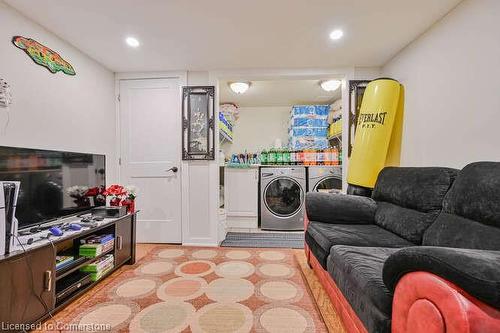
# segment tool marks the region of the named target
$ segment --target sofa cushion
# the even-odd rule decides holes
[[[339,288],[369,332],[390,332],[390,328],[392,307],[392,294],[384,284],[382,275],[384,263],[389,256],[399,250],[394,248],[339,246],[333,246],[327,264],[328,273],[331,275],[337,286]]]
[[[437,275],[455,284],[473,296],[483,301],[496,308],[500,308],[500,251],[492,251],[438,247],[419,246],[410,248],[401,249],[390,255],[385,262],[383,270],[383,280],[389,290],[393,291],[401,277],[409,272],[420,271],[426,271]]]
[[[460,173],[445,199],[443,205],[443,210],[447,213],[456,215],[485,224],[500,228],[500,162],[478,162],[467,165]]]
[[[478,162],[467,165],[460,173],[444,200],[443,205],[443,211],[432,226],[426,230],[423,240],[423,245],[491,250],[500,250],[500,203],[500,162]]]
[[[375,214],[375,223],[407,240],[420,245],[425,231],[435,220],[442,207],[442,203],[446,194],[456,177],[458,170],[446,168],[430,167],[411,168],[407,167],[400,168],[389,167],[383,169],[379,175],[372,197],[377,201],[377,210]]]
[[[380,173],[374,190],[372,196],[373,200],[388,202],[399,206],[416,210],[423,212],[429,212],[437,210],[441,210],[443,200],[446,194],[456,177],[458,170],[449,168],[433,167],[386,167]]]
[[[424,235],[422,245],[427,246],[437,246],[459,248],[490,250],[495,250],[500,251],[500,229],[458,216],[442,212],[433,224],[426,231]]]
[[[380,226],[398,235],[403,238],[416,244],[421,244],[423,235],[426,230],[435,220],[438,215],[438,212],[423,213],[416,210],[406,208],[386,202],[379,202],[375,217],[375,223]]]
[[[307,215],[310,220],[327,223],[348,224],[368,224],[373,223],[373,219],[376,211],[376,202],[371,198],[352,195],[315,192],[307,193],[305,202]]]
[[[354,225],[330,224],[311,221],[308,226],[305,236],[306,242],[313,254],[325,270],[327,263],[326,263],[330,250],[333,245],[345,245],[371,247],[385,247],[398,248],[410,246],[414,246],[414,244],[374,224],[368,225]]]

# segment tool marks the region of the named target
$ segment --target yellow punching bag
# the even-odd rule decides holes
[[[367,189],[373,189],[380,171],[387,165],[399,165],[404,99],[404,90],[398,81],[391,79],[377,79],[368,84],[364,94],[357,124],[355,137],[349,164],[347,182],[351,185]]]

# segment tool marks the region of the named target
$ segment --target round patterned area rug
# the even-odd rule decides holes
[[[104,324],[114,332],[170,333],[175,332],[238,333],[256,332],[283,333],[328,332],[323,322],[291,250],[279,249],[203,248],[159,245],[133,266],[127,266],[109,277],[81,299],[56,316],[58,323],[76,325]]]

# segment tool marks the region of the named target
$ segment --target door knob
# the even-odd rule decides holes
[[[167,172],[171,171],[175,173],[178,171],[178,168],[174,166],[169,169],[165,171]]]

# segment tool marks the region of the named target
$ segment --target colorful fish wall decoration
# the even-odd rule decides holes
[[[66,61],[56,52],[45,46],[41,44],[35,40],[30,38],[26,38],[22,36],[14,36],[12,39],[13,44],[17,47],[25,51],[25,52],[33,61],[39,65],[47,68],[50,72],[55,74],[60,71],[68,75],[77,75],[71,64]]]

